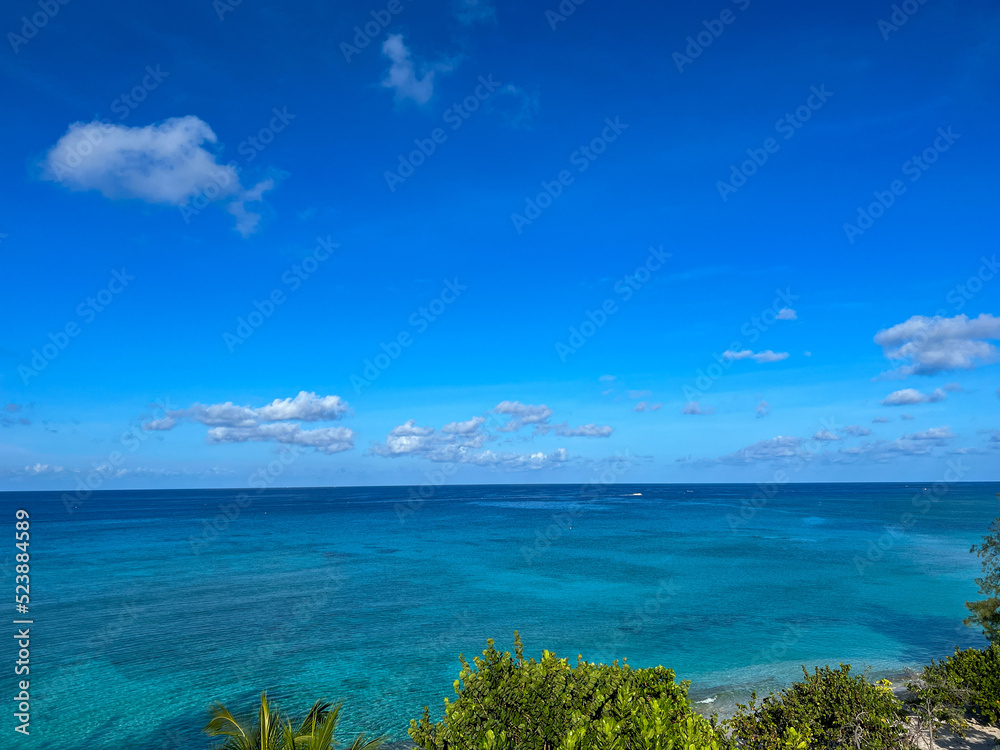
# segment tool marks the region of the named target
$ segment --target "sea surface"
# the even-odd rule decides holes
[[[245,711],[265,688],[282,707],[298,712],[319,697],[344,702],[341,739],[361,729],[405,740],[408,723],[427,706],[438,716],[460,668],[458,654],[477,655],[491,638],[508,650],[517,629],[530,656],[547,649],[565,657],[673,668],[701,709],[727,712],[752,689],[776,689],[801,676],[801,666],[846,663],[891,676],[985,640],[962,624],[965,600],[975,598],[979,562],[969,551],[997,514],[998,483],[934,485],[875,484],[743,485],[568,485],[344,488],[95,492],[83,501],[66,502],[60,493],[0,493],[1,574],[11,596],[1,635],[2,747],[104,750],[208,748],[212,742],[200,733],[212,700]],[[14,560],[14,513],[21,507],[30,513],[30,737],[14,734],[15,661]]]

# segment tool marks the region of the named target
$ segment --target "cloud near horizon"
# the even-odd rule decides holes
[[[386,458],[414,457],[440,463],[471,464],[486,467],[511,470],[536,470],[560,465],[568,461],[568,453],[564,447],[547,454],[543,452],[521,453],[495,451],[484,448],[485,443],[492,438],[484,428],[485,419],[474,418],[467,422],[451,424],[439,431],[431,427],[421,427],[412,419],[391,429],[384,442],[373,442],[369,450],[370,454]],[[455,425],[463,425],[462,429],[447,429]],[[474,427],[463,427],[474,422]]]
[[[250,188],[243,187],[235,166],[218,162],[215,155],[203,147],[204,143],[217,143],[217,136],[208,124],[196,116],[172,117],[158,124],[132,127],[95,121],[73,123],[42,160],[42,179],[56,182],[74,191],[96,190],[111,200],[134,199],[151,204],[185,207],[200,196],[207,202],[226,202],[226,210],[236,218],[236,230],[245,238],[258,229],[260,215],[246,210],[246,203],[262,203],[264,192],[274,188],[274,181],[266,178]]]
[[[524,453],[496,451],[485,448],[486,444],[499,439],[495,433],[513,433],[529,426],[535,427],[526,440],[551,434],[566,438],[609,438],[615,429],[607,425],[587,424],[571,427],[568,422],[551,424],[553,410],[544,404],[535,405],[512,401],[503,401],[488,412],[489,418],[478,415],[467,420],[448,423],[439,430],[433,427],[419,426],[413,418],[393,428],[382,442],[373,442],[369,450],[370,454],[387,458],[411,456],[437,462],[461,463],[508,470],[535,470],[564,464],[570,459],[566,448],[559,448],[549,454],[539,451]],[[502,421],[500,417],[509,417],[508,421]]]
[[[758,363],[769,363],[781,361],[789,357],[789,353],[785,352],[776,352],[769,350],[756,353],[750,350],[744,350],[738,351],[726,350],[722,355],[723,358],[729,360],[736,360],[751,359]]]
[[[681,414],[688,415],[713,415],[716,411],[714,407],[702,408],[697,401],[689,401],[684,407]]]
[[[314,393],[303,391],[293,398],[277,399],[261,407],[238,406],[230,402],[208,405],[196,403],[186,409],[168,410],[163,418],[146,422],[141,426],[148,431],[170,431],[183,422],[198,423],[209,427],[206,440],[210,444],[254,442],[270,442],[314,448],[319,452],[332,454],[353,449],[355,432],[347,427],[331,427],[303,430],[299,424],[288,424],[293,421],[304,422],[332,421],[339,420],[351,413],[349,406],[338,395],[318,396]]]

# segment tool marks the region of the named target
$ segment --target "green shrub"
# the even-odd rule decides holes
[[[996,726],[1000,726],[1000,645],[994,644],[986,649],[968,649],[963,651],[957,648],[954,655],[943,662],[936,664],[931,668],[943,671],[949,681],[972,692],[969,699],[970,707]]]
[[[718,750],[717,736],[708,721],[692,712],[687,694],[688,682],[675,683],[673,671],[662,667],[633,670],[628,666],[592,664],[579,659],[575,668],[546,650],[539,661],[524,658],[520,637],[515,632],[515,654],[497,652],[491,639],[481,658],[475,658],[471,666],[461,655],[462,670],[454,685],[457,698],[453,701],[445,700],[444,720],[432,724],[427,707],[421,721],[412,720],[409,734],[418,746],[431,750],[677,750]]]
[[[781,747],[790,747],[790,733],[795,732],[801,736],[804,748],[864,748],[868,750],[887,750],[906,747],[907,730],[902,715],[902,705],[885,682],[876,686],[868,682],[863,675],[850,675],[850,665],[842,665],[837,669],[825,667],[810,674],[803,668],[805,679],[778,693],[767,697],[757,706],[755,694],[748,705],[738,705],[736,715],[725,723],[730,730],[729,746],[757,750],[770,750]]]

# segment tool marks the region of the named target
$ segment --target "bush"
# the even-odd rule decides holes
[[[454,685],[457,698],[452,702],[446,699],[444,720],[432,724],[427,707],[421,720],[411,722],[409,734],[418,746],[431,750],[457,749],[468,750],[651,750],[718,750],[718,739],[709,721],[691,712],[687,682],[675,683],[673,671],[662,667],[633,670],[628,666],[592,664],[579,659],[575,668],[546,650],[540,661],[524,659],[521,639],[515,632],[515,654],[497,652],[491,639],[481,658],[474,658],[472,666],[461,656],[462,669]]]
[[[1000,645],[994,644],[988,648],[982,650],[970,648],[964,651],[957,648],[954,655],[943,662],[933,665],[933,669],[942,670],[949,682],[972,691],[969,700],[970,707],[996,726],[1000,726]]]
[[[759,750],[796,746],[807,748],[864,748],[868,750],[887,750],[907,747],[907,731],[902,714],[902,705],[885,682],[876,686],[868,682],[863,675],[850,675],[850,665],[841,665],[837,670],[825,667],[810,674],[803,668],[805,679],[778,693],[765,697],[758,707],[755,694],[749,705],[738,705],[736,715],[726,723],[730,730],[730,746]],[[802,745],[789,745],[793,732],[801,736]]]

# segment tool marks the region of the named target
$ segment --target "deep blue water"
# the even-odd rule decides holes
[[[411,501],[409,488],[351,488],[250,491],[248,507],[237,508],[238,491],[131,491],[95,493],[70,513],[58,493],[0,493],[0,524],[10,524],[0,559],[12,567],[14,510],[23,507],[31,513],[31,736],[14,735],[9,700],[3,723],[3,746],[26,748],[207,748],[211,743],[199,734],[209,702],[220,699],[235,708],[248,707],[263,688],[286,707],[300,709],[320,697],[345,701],[343,729],[385,732],[400,740],[425,704],[438,712],[459,670],[457,655],[481,652],[489,636],[508,649],[517,628],[530,655],[546,649],[598,662],[626,656],[633,666],[666,665],[693,683],[691,696],[723,710],[752,687],[772,688],[797,678],[800,664],[850,663],[890,674],[984,641],[961,624],[966,600],[975,597],[979,561],[968,552],[997,514],[997,484],[952,484],[944,487],[892,484],[781,485],[757,510],[746,504],[760,488],[754,485],[612,485],[595,497],[578,485],[444,487],[422,502]],[[4,697],[15,695],[13,638],[1,652]],[[8,566],[2,576],[12,595],[14,570]]]

